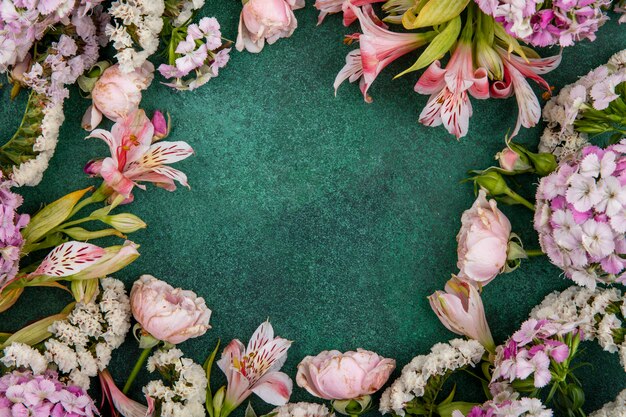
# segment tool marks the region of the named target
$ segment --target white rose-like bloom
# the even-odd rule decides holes
[[[150,275],[143,275],[135,282],[131,291],[131,308],[133,315],[145,331],[155,338],[173,344],[178,344],[190,338],[201,336],[210,328],[209,324],[211,312],[207,307],[204,299],[193,292],[176,288]]]

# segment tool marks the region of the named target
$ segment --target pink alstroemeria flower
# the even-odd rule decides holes
[[[224,350],[221,357],[217,364],[227,377],[227,387],[223,407],[222,416],[226,416],[239,405],[253,392],[266,402],[273,405],[283,405],[287,403],[291,395],[293,383],[289,376],[279,371],[287,357],[287,352],[292,342],[279,337],[274,337],[274,330],[267,320],[258,327],[246,347],[237,339],[233,340]]]
[[[457,334],[463,335],[478,341],[490,352],[495,352],[495,345],[487,322],[482,300],[480,294],[474,285],[459,279],[454,275],[448,282],[445,287],[445,292],[437,291],[428,297],[431,307],[445,327]]]
[[[127,397],[115,384],[112,377],[107,369],[105,369],[99,373],[99,377],[103,393],[102,398],[103,396],[102,403],[107,402],[111,408],[111,416],[118,417],[120,414],[125,417],[151,417],[154,413],[154,401],[151,397],[147,396],[148,406],[143,405]]]
[[[472,114],[472,106],[467,93],[478,99],[489,99],[489,86],[488,71],[484,68],[474,69],[471,44],[460,39],[445,69],[441,67],[440,61],[433,62],[419,79],[414,89],[419,94],[431,94],[428,103],[420,114],[419,121],[427,126],[438,126],[443,124],[449,133],[454,134],[457,139],[466,135],[469,127],[469,119]]]
[[[346,3],[348,8],[354,13],[360,22],[363,33],[350,36],[359,40],[360,48],[349,53],[346,58],[346,64],[339,72],[334,82],[335,93],[340,85],[346,80],[353,82],[360,79],[360,88],[366,102],[372,102],[371,98],[367,93],[368,89],[382,70],[396,59],[424,45],[431,39],[432,35],[421,33],[396,33],[379,26],[373,19],[371,15],[365,13],[360,9],[352,4]]]
[[[545,74],[557,68],[561,61],[562,54],[544,58],[530,58],[526,60],[516,55],[510,54],[504,49],[497,46],[497,51],[501,58],[504,65],[504,80],[493,83],[491,87],[491,96],[495,98],[508,98],[515,94],[519,110],[517,124],[510,138],[516,136],[522,126],[528,128],[535,126],[539,122],[541,115],[541,107],[538,99],[531,87],[526,78],[530,78],[550,93],[550,85],[539,75]]]
[[[111,157],[91,161],[83,168],[88,175],[102,177],[106,185],[114,191],[111,200],[115,199],[118,195],[124,198],[123,204],[133,201],[132,189],[136,186],[145,189],[139,182],[150,182],[169,191],[176,190],[175,180],[188,187],[186,174],[167,165],[187,158],[193,153],[193,149],[185,142],[181,141],[171,142],[161,141],[154,143],[159,138],[160,132],[155,137],[155,130],[154,126],[143,110],[138,110],[114,124],[110,132],[102,129],[96,129],[87,138],[100,138],[107,143],[110,149]]]
[[[346,27],[352,24],[357,18],[353,11],[347,7],[347,0],[316,0],[314,7],[320,11],[317,24],[320,25],[328,14],[332,14],[344,11],[343,23]],[[387,1],[385,0],[348,0],[351,4],[358,7],[363,6],[365,13],[370,14],[374,17],[373,10],[371,6],[372,3],[377,3]]]

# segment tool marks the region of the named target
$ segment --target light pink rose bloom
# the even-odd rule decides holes
[[[357,352],[351,351],[343,353],[335,350],[321,352],[316,357],[309,356],[305,357],[298,366],[296,381],[299,386],[306,389],[310,394],[323,399],[332,400],[348,400],[375,393],[384,385],[395,368],[395,360],[384,358],[373,352],[357,348]]]
[[[138,321],[144,331],[156,339],[173,344],[178,344],[190,338],[201,336],[210,328],[209,322],[211,314],[211,310],[207,308],[204,299],[196,296],[195,292],[183,290],[179,288],[175,289],[170,285],[149,275],[143,275],[134,284],[131,291],[131,307],[134,318]]]
[[[113,121],[119,121],[138,109],[142,96],[142,91],[148,88],[154,77],[154,66],[147,60],[141,67],[130,73],[122,73],[118,63],[107,68],[96,82],[91,93],[93,104],[87,109],[82,121],[82,127],[90,132],[101,122],[103,115]]]
[[[485,348],[491,352],[495,352],[495,345],[486,318],[484,308],[480,294],[476,288],[471,284],[460,280],[455,276],[445,285],[445,292],[437,291],[428,297],[432,308],[444,326],[456,334],[463,335],[480,342]]]
[[[244,5],[240,17],[236,47],[239,52],[246,48],[249,52],[258,53],[263,49],[265,42],[272,44],[281,38],[290,37],[298,25],[293,10],[304,7],[304,0],[248,0]]]
[[[472,207],[464,212],[461,219],[462,225],[457,237],[458,246],[457,251],[458,257],[457,266],[460,270],[458,277],[481,285],[485,285],[495,278],[505,267],[507,260],[508,243],[511,233],[511,225],[508,219],[498,208],[495,200],[487,200],[485,190],[480,190],[478,197]]]

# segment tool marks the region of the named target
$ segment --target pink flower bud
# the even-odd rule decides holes
[[[384,358],[373,352],[357,348],[357,352],[351,351],[343,353],[336,351],[323,351],[314,357],[306,356],[298,366],[296,381],[299,386],[306,389],[310,394],[323,399],[332,400],[347,400],[375,393],[384,385],[395,368],[395,360]]]
[[[458,246],[457,251],[458,257],[457,266],[460,271],[458,275],[460,279],[472,281],[485,285],[495,278],[503,269],[506,264],[509,238],[511,233],[511,225],[507,217],[498,209],[495,200],[487,200],[485,190],[480,190],[479,195],[472,207],[463,213],[461,220],[462,225],[457,237]]]
[[[135,282],[131,291],[131,307],[133,315],[145,331],[155,338],[173,344],[178,344],[190,338],[201,336],[210,328],[209,323],[211,312],[207,307],[203,298],[199,297],[193,292],[174,288],[165,282],[148,275],[143,275]]]
[[[167,120],[161,111],[157,110],[154,113],[151,121],[154,127],[154,140],[159,140],[165,138],[169,135],[171,127],[169,122],[169,113]]]
[[[304,7],[304,0],[249,0],[244,5],[241,13],[237,40],[236,45],[237,50],[242,51],[244,48],[250,52],[260,52],[263,48],[266,40],[270,44],[281,38],[289,37],[297,27],[297,22],[293,10]]]
[[[430,305],[444,326],[454,333],[466,336],[472,339],[479,341],[485,348],[491,352],[495,352],[495,345],[486,318],[482,301],[479,293],[473,285],[454,277],[445,285],[445,292],[437,291],[429,297]]]
[[[508,147],[496,155],[496,159],[498,160],[500,166],[503,170],[511,172],[518,171],[524,171],[530,169],[531,165],[523,159],[521,155]]]

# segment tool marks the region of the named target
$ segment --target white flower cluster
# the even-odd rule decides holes
[[[325,405],[314,403],[301,402],[297,403],[290,403],[274,409],[271,414],[275,414],[274,417],[334,417],[335,415]]]
[[[537,306],[533,309],[530,316],[538,320],[547,319],[561,324],[571,329],[578,328],[583,332],[584,340],[597,340],[604,350],[613,353],[619,352],[622,365],[626,372],[626,342],[616,343],[615,333],[622,330],[622,321],[626,315],[626,299],[617,288],[604,288],[598,287],[594,290],[577,286],[573,286],[561,292],[555,292],[550,294]]]
[[[183,4],[182,4],[180,12],[173,21],[174,26],[179,27],[185,24],[192,16],[194,11],[199,9],[203,7],[205,0],[184,0]]]
[[[403,368],[401,375],[382,395],[380,402],[380,411],[384,414],[392,412],[400,416],[405,416],[404,408],[407,403],[417,397],[423,396],[430,377],[445,375],[448,372],[467,366],[475,366],[481,359],[485,351],[482,345],[474,340],[454,339],[446,343],[439,343],[432,346],[430,354],[417,356]]]
[[[612,56],[608,63],[591,71],[576,82],[562,88],[558,95],[554,96],[545,106],[543,112],[543,117],[547,124],[540,141],[539,150],[541,152],[554,154],[559,161],[575,157],[582,148],[588,144],[588,135],[575,130],[574,123],[579,116],[580,111],[590,108],[603,109],[616,98],[615,86],[626,79],[626,49]]]
[[[38,152],[36,157],[13,167],[10,177],[17,186],[36,186],[42,180],[43,174],[47,168],[50,160],[54,153],[58,139],[60,127],[64,121],[63,102],[49,102],[43,109],[43,118],[41,124],[41,133],[37,138],[33,146],[33,151]]]
[[[164,0],[116,0],[110,5],[109,14],[114,18],[114,24],[108,24],[105,31],[117,52],[115,56],[123,72],[129,73],[142,66],[150,56],[156,52],[159,44],[159,35],[163,27],[162,16],[165,10]],[[136,49],[137,45],[141,49]]]
[[[624,390],[617,396],[616,401],[605,404],[602,409],[596,411],[590,414],[589,417],[622,417],[626,416],[626,390]]]
[[[18,368],[31,369],[35,375],[44,373],[48,367],[48,362],[44,356],[37,350],[24,343],[12,343],[3,350],[3,356],[0,360],[4,366],[11,368],[12,367]]]
[[[144,394],[152,398],[159,403],[162,417],[205,417],[204,405],[206,397],[206,387],[208,383],[205,372],[201,365],[188,358],[183,358],[183,352],[175,347],[171,349],[158,349],[148,360],[147,369],[151,372],[157,370],[163,375],[174,375],[173,380],[167,385],[161,380],[150,381],[143,389]]]
[[[66,319],[54,322],[47,330],[53,335],[44,343],[45,349],[43,354],[28,345],[18,343],[14,343],[4,349],[4,356],[2,360],[5,366],[30,368],[34,374],[42,374],[51,364],[62,374],[68,376],[68,383],[88,390],[90,383],[90,377],[96,376],[99,370],[105,369],[111,358],[112,351],[122,344],[130,327],[130,304],[121,281],[111,278],[101,280],[102,291],[98,298],[100,302],[78,303]]]

